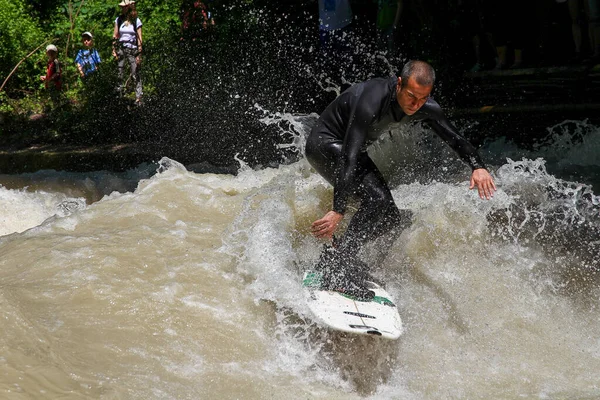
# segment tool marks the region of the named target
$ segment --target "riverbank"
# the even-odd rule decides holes
[[[191,158],[180,152],[167,150],[159,144],[147,143],[125,143],[119,144],[86,146],[82,145],[34,145],[18,149],[12,148],[0,150],[0,171],[4,174],[14,174],[35,172],[41,170],[52,170],[74,172],[97,171],[105,170],[115,172],[122,172],[144,163],[157,163],[162,157],[168,157],[183,163],[190,170],[197,172],[228,173],[235,174],[239,165],[232,157],[231,164],[225,165],[212,164],[208,162]]]
[[[530,68],[515,70],[485,71],[464,74],[463,92],[453,96],[453,107],[444,106],[448,116],[458,125],[465,121],[478,122],[474,131],[466,133],[470,140],[479,145],[489,138],[501,136],[520,142],[534,143],[547,128],[565,120],[589,120],[593,123],[600,122],[600,66],[564,66],[565,67]],[[135,138],[128,142],[104,144],[76,144],[58,143],[43,136],[20,141],[13,136],[10,140],[3,140],[0,144],[0,173],[10,174],[30,172],[46,169],[81,172],[98,170],[121,171],[133,168],[142,163],[153,163],[165,156],[177,160],[192,170],[217,172],[234,173],[239,165],[233,158],[239,151],[239,144],[219,143],[218,150],[206,141],[195,151],[191,151],[189,143],[172,141],[166,145],[163,136],[160,141]],[[34,118],[31,124],[40,124],[39,118]],[[439,101],[444,105],[446,94]],[[518,123],[518,130],[514,129],[514,121]],[[145,112],[152,113],[151,108]]]

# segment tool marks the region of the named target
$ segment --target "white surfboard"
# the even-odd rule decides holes
[[[397,308],[388,292],[374,282],[367,281],[368,288],[374,291],[375,297],[371,300],[359,300],[351,296],[335,291],[321,289],[321,273],[310,271],[306,271],[303,278],[303,286],[307,294],[307,304],[317,321],[335,330],[356,334],[380,336],[387,339],[397,339],[403,332],[402,323]]]

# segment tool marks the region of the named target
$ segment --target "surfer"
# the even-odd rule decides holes
[[[316,268],[323,272],[322,282],[324,288],[343,291],[357,297],[372,297],[373,293],[366,288],[364,282],[368,268],[358,259],[358,253],[365,244],[379,238],[386,239],[380,248],[381,262],[403,229],[410,224],[410,211],[398,209],[389,188],[382,175],[367,153],[367,146],[378,138],[390,123],[425,121],[472,169],[470,189],[477,187],[481,199],[491,199],[496,189],[494,182],[473,145],[465,139],[447,119],[438,103],[430,97],[435,80],[435,71],[427,62],[412,60],[404,66],[399,77],[377,78],[353,85],[334,100],[319,117],[307,140],[305,152],[309,162],[334,188],[333,208],[321,218],[312,223],[311,230],[315,237],[332,239],[347,210],[347,203],[350,197],[357,197],[360,201],[360,206],[349,222],[346,231],[338,238],[334,238],[332,246],[326,245]]]

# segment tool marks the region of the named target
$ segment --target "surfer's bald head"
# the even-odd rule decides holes
[[[423,61],[417,60],[409,60],[404,66],[401,72],[400,76],[403,82],[408,82],[409,78],[413,78],[419,85],[428,86],[432,86],[435,82],[435,72],[432,66],[428,63]]]

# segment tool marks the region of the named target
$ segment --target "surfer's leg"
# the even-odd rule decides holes
[[[402,218],[401,214],[394,202],[393,198],[385,180],[367,153],[361,153],[357,165],[357,177],[361,183],[356,194],[361,200],[361,205],[359,210],[352,219],[346,232],[335,247],[342,247],[345,253],[351,256],[355,255],[363,244],[379,237],[399,227],[398,223]],[[327,132],[312,132],[309,136],[306,147],[306,157],[313,168],[330,183],[334,185],[337,166],[342,153],[342,141],[333,141]]]
[[[361,201],[360,207],[351,220],[346,231],[339,241],[337,247],[339,251],[351,257],[355,258],[360,249],[367,243],[385,235],[389,237],[392,244],[402,231],[406,224],[403,217],[403,213],[397,208],[390,190],[385,180],[368,155],[364,154],[361,158],[360,167],[364,172],[361,177],[361,182],[358,194]]]
[[[354,275],[349,272],[356,270],[356,260],[339,251],[336,247],[326,244],[323,249],[316,267],[322,274],[322,287],[328,289],[342,291],[358,298],[370,299],[374,296],[374,292],[361,285],[354,282],[357,279],[349,279]],[[306,155],[307,159],[313,168],[330,183],[334,185],[336,170],[342,151],[342,142],[334,140],[331,136],[326,133],[322,134],[314,131],[308,138],[306,148]],[[358,281],[363,282],[364,278]]]
[[[357,276],[357,264],[349,260],[346,256],[331,245],[325,245],[316,268],[317,271],[321,272],[321,288],[341,292],[360,299],[370,300],[374,297],[375,293],[365,286],[366,276]],[[360,271],[366,272],[366,268]]]
[[[342,153],[342,142],[338,140],[334,140],[332,136],[326,132],[312,132],[307,139],[305,151],[306,158],[314,169],[333,186],[335,181],[335,176],[338,163]]]
[[[366,243],[385,235],[387,240],[380,258],[384,259],[391,246],[404,228],[406,219],[403,214],[394,203],[393,197],[383,177],[367,153],[361,153],[357,165],[357,175],[361,183],[358,190],[355,194],[362,200],[360,207],[351,220],[345,233],[334,243],[335,247],[325,246],[316,268],[324,272],[323,279],[326,286],[337,287],[359,287],[366,280],[369,267],[358,259],[357,254]],[[327,133],[321,133],[313,131],[307,140],[306,151],[306,156],[311,165],[330,183],[334,183],[339,159],[342,154],[342,142],[333,140]]]
[[[396,207],[387,209],[386,215],[383,216],[375,227],[373,232],[371,235],[372,241],[378,240],[377,245],[375,249],[375,253],[370,261],[370,266],[373,268],[379,268],[383,263],[392,247],[402,232],[411,225],[412,213],[410,210],[400,210]]]
[[[365,281],[369,280],[369,266],[361,261],[358,257],[358,252],[368,242],[385,234],[389,244],[385,248],[383,258],[397,237],[397,234],[390,235],[399,224],[401,220],[401,214],[394,202],[391,193],[378,171],[374,170],[364,176],[360,190],[361,204],[358,210],[352,218],[345,233],[335,243],[335,248],[331,247],[324,250],[317,266],[324,273],[322,278],[324,287],[335,290],[340,288],[352,295],[361,298],[371,298],[373,294],[366,286]]]
[[[385,180],[370,158],[366,153],[361,155],[358,165],[361,182],[357,195],[361,201],[359,208],[350,221],[346,231],[334,243],[335,249],[325,252],[319,263],[324,272],[324,278],[336,285],[357,287],[365,289],[365,281],[370,280],[369,275],[370,266],[360,260],[358,254],[365,244],[379,238],[385,239],[379,251],[378,262],[383,261],[394,242],[407,224],[406,211],[400,211],[397,207]]]

